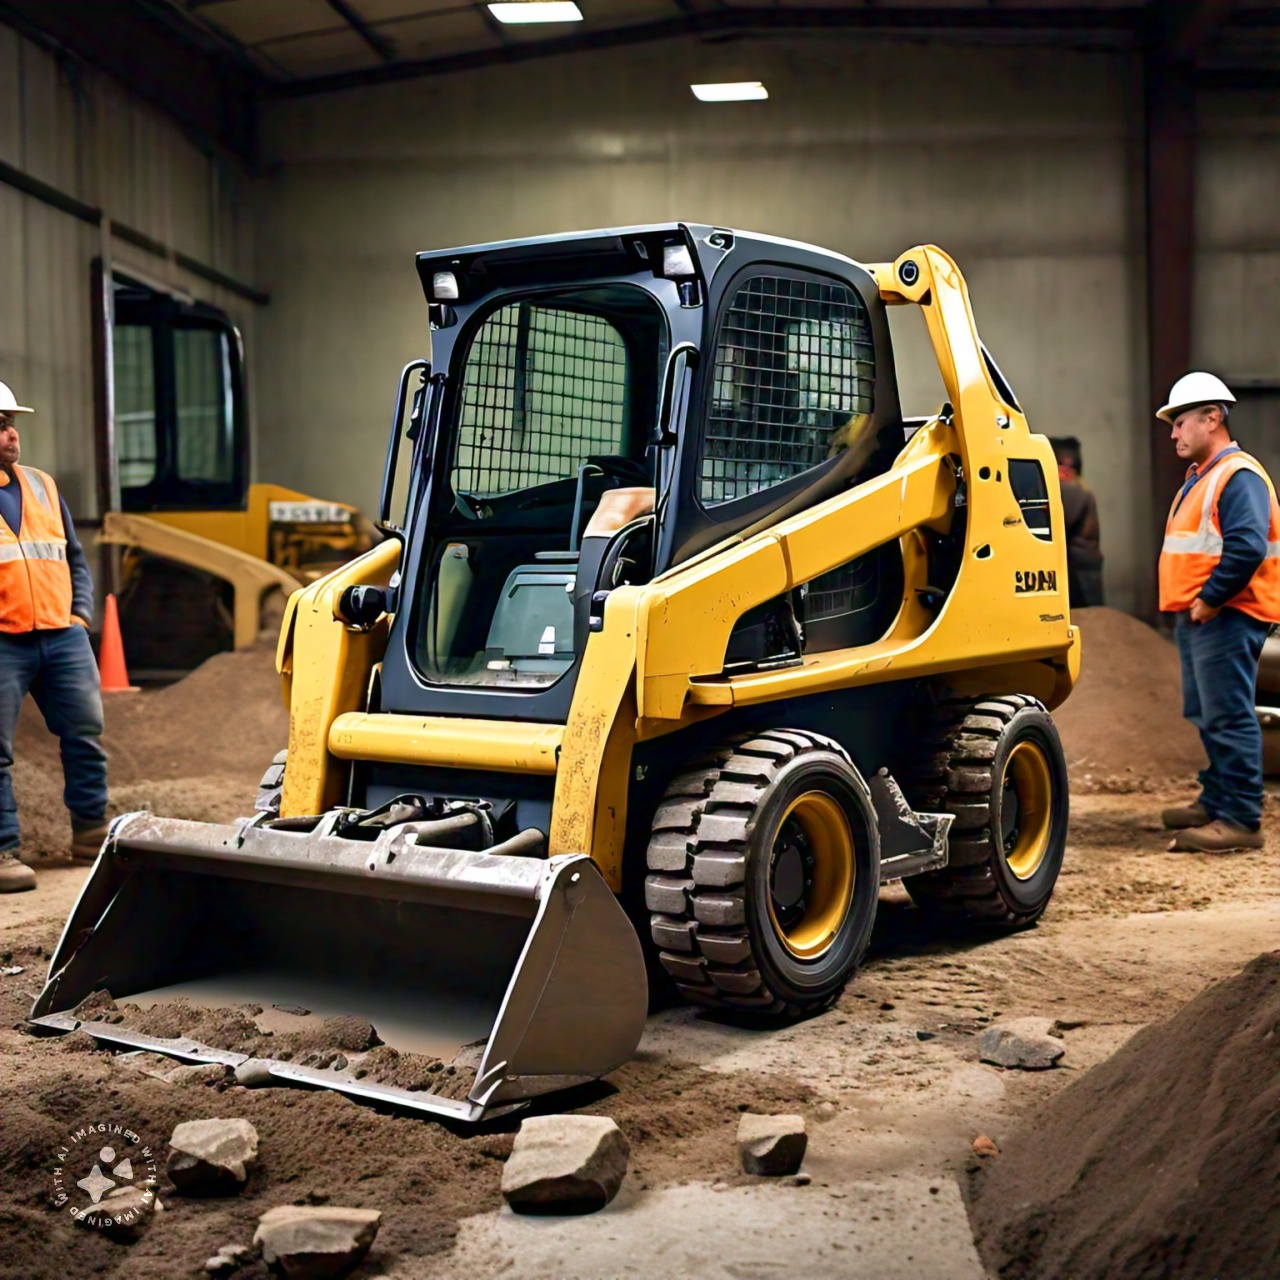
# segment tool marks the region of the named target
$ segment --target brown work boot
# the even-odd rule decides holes
[[[88,863],[96,861],[107,834],[109,823],[108,819],[80,819],[73,814],[71,818],[72,832],[71,854],[73,861]]]
[[[36,876],[34,871],[20,861],[13,850],[0,851],[0,893],[17,892],[34,889],[36,885]]]
[[[1219,819],[1201,826],[1184,830],[1177,835],[1169,847],[1170,852],[1234,853],[1263,848],[1264,842],[1261,831],[1252,832]]]
[[[1187,806],[1166,808],[1161,812],[1161,820],[1164,827],[1171,830],[1180,830],[1205,826],[1211,822],[1212,818],[1204,808],[1197,804]]]

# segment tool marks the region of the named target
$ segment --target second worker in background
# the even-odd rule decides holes
[[[1176,614],[1176,637],[1182,665],[1183,715],[1198,728],[1210,765],[1200,773],[1201,794],[1194,804],[1163,811],[1163,825],[1178,831],[1170,851],[1225,853],[1262,847],[1262,737],[1255,710],[1255,685],[1259,657],[1271,623],[1280,621],[1280,508],[1272,482],[1260,464],[1233,441],[1228,425],[1229,408],[1236,398],[1216,376],[1198,371],[1178,379],[1158,416],[1168,422],[1178,456],[1191,464],[1169,513],[1159,567],[1160,610]]]

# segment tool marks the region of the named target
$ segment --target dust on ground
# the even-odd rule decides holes
[[[867,1180],[913,1176],[967,1180],[973,1138],[984,1132],[1016,1156],[1018,1125],[1034,1124],[1060,1089],[1106,1059],[1144,1026],[1173,1014],[1208,983],[1231,975],[1275,937],[1276,798],[1269,798],[1266,850],[1229,859],[1167,854],[1159,807],[1191,798],[1190,760],[1176,736],[1177,672],[1168,670],[1168,643],[1145,627],[1092,610],[1084,616],[1086,654],[1079,706],[1059,712],[1076,790],[1066,865],[1053,902],[1038,928],[1003,936],[937,932],[924,923],[899,888],[884,892],[872,953],[836,1007],[824,1016],[770,1031],[752,1030],[679,1005],[652,1015],[638,1056],[600,1084],[543,1102],[541,1109],[614,1115],[632,1142],[630,1183],[645,1191],[697,1181],[724,1187],[743,1182],[732,1137],[741,1110],[802,1113],[809,1124],[812,1186],[779,1192],[780,1223],[790,1195],[847,1196]],[[0,941],[0,961],[23,971],[0,979],[0,1177],[9,1194],[0,1214],[6,1233],[0,1279],[128,1274],[141,1280],[200,1274],[203,1260],[225,1243],[249,1243],[257,1217],[274,1204],[331,1202],[382,1209],[384,1225],[359,1275],[413,1278],[433,1270],[451,1248],[462,1219],[498,1210],[501,1167],[517,1122],[509,1119],[475,1131],[359,1103],[322,1089],[242,1089],[227,1078],[194,1085],[157,1080],[78,1034],[63,1040],[30,1037],[19,1030],[67,914],[67,886],[84,876],[40,861],[41,889],[21,897]],[[148,806],[176,816],[225,819],[248,812],[257,779],[288,733],[269,650],[219,657],[170,690],[113,698],[107,712],[114,810]],[[240,1197],[194,1201],[160,1190],[166,1210],[137,1244],[125,1248],[75,1226],[50,1209],[50,1158],[69,1128],[99,1118],[130,1125],[161,1150],[178,1121],[243,1115],[260,1131],[262,1159]],[[1032,1075],[979,1064],[976,1034],[1001,1016],[1056,1016],[1066,1028],[1064,1068]],[[27,833],[47,822],[49,851],[65,848],[55,745],[28,716],[21,731],[16,782]],[[1156,670],[1165,713],[1141,747],[1142,771],[1126,775],[1103,750],[1111,723],[1132,725],[1155,686],[1090,691],[1091,665],[1140,673]],[[322,1025],[313,1041],[292,1046],[303,1057],[343,1037]],[[236,1274],[265,1276],[258,1262]]]

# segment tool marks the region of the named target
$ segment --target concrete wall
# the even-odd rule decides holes
[[[512,236],[682,217],[795,237],[871,261],[929,239],[952,251],[968,275],[980,328],[1039,430],[1081,436],[1103,513],[1112,600],[1132,608],[1148,565],[1135,548],[1146,525],[1143,316],[1139,254],[1141,195],[1135,149],[1134,64],[1120,55],[871,43],[837,39],[752,44],[735,66],[694,42],[572,57],[273,105],[264,124],[276,171],[261,184],[258,276],[274,295],[260,330],[270,366],[259,370],[263,471],[306,490],[371,503],[376,492],[395,373],[428,345],[425,310],[412,264],[414,251]],[[703,105],[691,98],[689,82],[762,76],[773,95],[767,103]],[[902,361],[904,404],[910,411],[937,407],[939,383],[915,344]]]
[[[1240,397],[1232,418],[1238,440],[1264,462],[1273,477],[1280,481],[1280,102],[1251,95],[1216,97],[1202,104],[1198,163],[1197,240],[1193,360],[1224,377]]]
[[[248,180],[234,165],[202,153],[164,116],[136,100],[114,82],[65,63],[0,24],[0,159],[165,245],[237,278],[250,279],[253,271],[252,213]],[[10,186],[0,184],[0,377],[38,414],[22,423],[24,460],[54,473],[76,518],[92,520],[98,513],[95,457],[93,323],[90,264],[107,250],[116,266],[224,308],[253,344],[253,305],[180,269],[173,261],[112,238],[104,242],[103,231]]]

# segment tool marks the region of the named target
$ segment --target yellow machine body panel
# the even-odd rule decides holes
[[[723,542],[642,586],[616,588],[607,598],[604,627],[588,641],[565,726],[394,715],[354,715],[376,658],[377,638],[354,632],[335,617],[333,606],[343,586],[359,581],[385,582],[392,571],[391,550],[362,559],[301,593],[298,618],[287,644],[294,685],[289,772],[282,814],[320,812],[323,798],[338,795],[342,758],[556,775],[549,853],[586,852],[614,890],[620,887],[632,747],[736,707],[888,681],[934,676],[951,695],[1027,691],[1052,708],[1065,700],[1079,672],[1080,639],[1070,622],[1060,494],[1050,487],[1051,539],[1029,530],[1009,484],[1009,460],[1035,459],[1052,475],[1055,461],[1047,439],[1031,432],[1022,411],[1002,399],[985,364],[963,277],[942,250],[925,246],[871,268],[887,304],[921,306],[952,410],[917,430],[888,471],[756,533]],[[799,666],[735,675],[723,674],[730,632],[744,612],[890,540],[901,540],[906,573],[902,605],[890,632],[871,645],[807,655]],[[956,582],[936,614],[919,603],[927,566],[912,536],[921,529],[946,529],[957,496],[953,457],[960,458],[968,489],[965,555]],[[900,282],[898,265],[910,259],[920,271],[910,288]]]
[[[386,645],[387,619],[368,631],[358,631],[346,625],[336,611],[344,589],[355,584],[386,585],[399,564],[399,542],[389,540],[291,596],[281,630],[277,652],[277,667],[283,679],[285,701],[290,710],[289,764],[281,804],[282,817],[322,813],[341,799],[343,790],[341,768],[329,750],[330,729],[340,714],[364,709],[372,671]]]
[[[86,1030],[101,1041],[238,1065],[226,1052],[185,1037],[168,1043],[76,1015],[82,1000],[100,988],[144,1002],[293,1003],[325,1016],[357,1010],[399,1051],[434,1054],[467,1096],[400,1089],[350,1072],[270,1059],[271,1075],[464,1120],[608,1073],[634,1053],[646,1020],[647,972],[629,896],[628,834],[645,839],[644,921],[666,970],[689,999],[793,1016],[834,1001],[869,941],[881,883],[958,872],[961,898],[993,867],[1022,884],[1053,874],[1027,912],[1044,910],[1066,842],[1066,769],[1048,708],[1065,700],[1080,670],[1080,636],[1069,620],[1065,534],[1050,443],[1033,432],[978,338],[962,274],[944,252],[928,245],[868,269],[884,303],[921,308],[949,402],[846,489],[833,465],[825,483],[651,579],[614,570],[638,529],[662,552],[664,480],[679,469],[660,457],[651,487],[627,488],[636,510],[650,509],[583,560],[579,518],[590,460],[578,465],[569,549],[530,549],[540,560],[492,583],[508,602],[542,569],[559,611],[534,610],[531,648],[496,643],[498,611],[462,616],[463,556],[428,590],[401,582],[403,538],[426,565],[442,555],[422,482],[403,531],[291,594],[276,653],[291,721],[288,754],[269,769],[254,816],[232,824],[193,823],[141,812],[117,819],[64,934],[30,1019],[48,1030]],[[799,589],[880,549],[895,549],[892,592],[873,630],[826,632],[848,647],[806,651],[794,611],[792,641],[730,658],[731,642]],[[171,515],[173,529],[265,560],[282,515],[308,525],[305,496],[257,485],[246,512]],[[447,670],[387,646],[444,600],[451,628],[488,623],[472,666]],[[407,431],[423,478],[447,376],[416,360],[402,374],[392,444],[397,447],[412,374],[421,372]],[[917,724],[927,735],[940,722],[972,758],[926,746],[940,784],[907,796],[878,755],[909,776]],[[700,358],[692,341],[671,350],[656,438],[681,444],[680,361]],[[551,689],[575,669],[560,701],[522,702],[500,679]],[[887,730],[860,762],[840,738],[843,728]],[[894,694],[840,701],[839,692],[905,681],[900,730]],[[864,431],[872,419],[842,400],[836,433]],[[455,275],[424,268],[428,291],[439,274],[462,305],[472,276]],[[462,484],[452,495],[478,521],[488,501]],[[146,925],[160,909],[174,925],[157,948]],[[959,807],[941,813],[954,772],[965,776]],[[574,634],[571,657],[547,619],[567,628],[563,587]],[[730,233],[703,227],[707,250],[728,251]],[[959,819],[965,858],[951,865],[950,826]],[[455,715],[384,710],[415,703],[455,710]],[[669,241],[656,239],[643,261],[665,263]],[[384,483],[384,521],[395,472],[393,446]],[[796,706],[814,722],[787,724]]]

